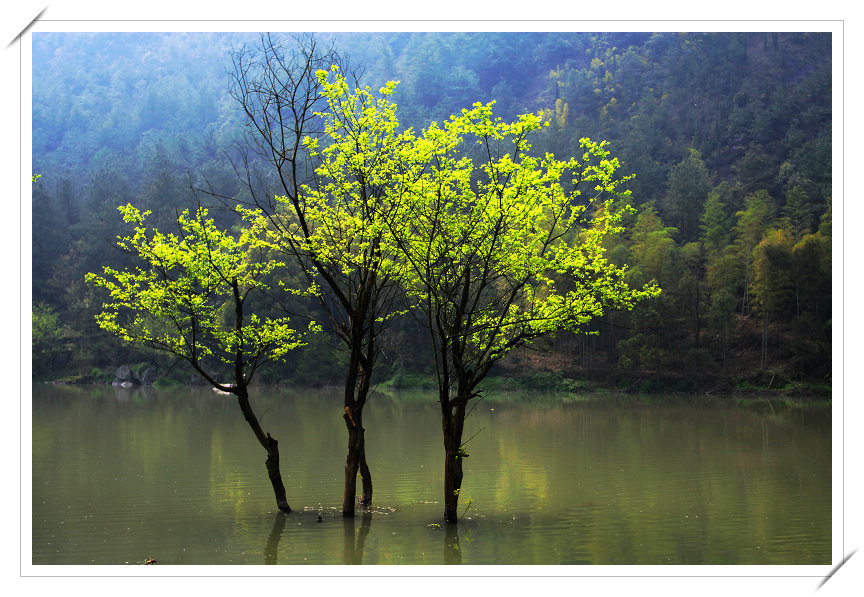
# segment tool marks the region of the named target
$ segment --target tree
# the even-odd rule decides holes
[[[670,171],[665,203],[667,215],[675,224],[680,234],[682,245],[690,241],[695,240],[698,227],[699,218],[703,211],[703,207],[706,197],[711,189],[709,175],[699,151],[691,148],[685,158]]]
[[[652,282],[665,290],[662,295],[647,301],[629,315],[631,329],[627,338],[616,343],[622,354],[618,361],[626,367],[639,366],[659,372],[662,360],[660,351],[675,345],[669,338],[677,329],[671,324],[677,313],[674,303],[679,284],[683,277],[678,268],[680,250],[673,238],[677,231],[674,227],[666,227],[653,205],[649,203],[641,207],[630,232],[631,254],[625,278],[633,287]]]
[[[263,429],[250,403],[248,388],[260,366],[271,359],[282,359],[289,351],[303,344],[303,334],[290,326],[287,317],[271,318],[250,312],[250,303],[269,289],[261,280],[282,264],[272,259],[251,241],[262,232],[258,227],[248,227],[236,236],[219,230],[201,207],[193,215],[187,210],[177,216],[177,235],[146,228],[145,219],[149,215],[128,204],[119,208],[125,222],[133,226],[132,233],[117,240],[119,248],[137,258],[137,267],[121,270],[105,266],[103,275],[87,273],[86,281],[108,291],[109,298],[96,318],[100,327],[129,342],[174,355],[185,361],[216,390],[235,395],[244,417],[267,454],[266,466],[279,510],[291,512],[280,471],[278,441]],[[232,382],[219,381],[227,370],[231,371]]]
[[[402,279],[430,334],[438,388],[445,453],[444,478],[445,521],[456,522],[466,452],[462,437],[465,419],[479,395],[478,386],[495,363],[514,350],[556,330],[581,331],[593,319],[610,309],[630,309],[639,301],[660,293],[654,284],[633,290],[622,280],[623,270],[608,263],[601,244],[605,236],[617,232],[621,214],[629,209],[619,200],[619,181],[612,178],[619,164],[602,145],[582,139],[583,156],[562,162],[550,154],[537,158],[530,154],[529,134],[542,126],[537,115],[523,115],[510,124],[492,117],[492,104],[478,104],[440,125],[433,122],[414,143],[413,162],[405,165],[423,173],[413,184],[404,216],[395,220],[394,236],[406,262]],[[475,161],[464,155],[473,148],[477,150]]]
[[[313,38],[297,39],[294,51],[286,51],[278,41],[266,35],[256,53],[246,50],[235,54],[232,94],[247,116],[247,145],[264,159],[277,182],[275,195],[257,192],[248,167],[244,170],[253,208],[266,222],[266,246],[283,253],[300,268],[300,291],[317,299],[322,313],[318,322],[336,333],[347,352],[343,410],[348,436],[342,516],[354,516],[358,471],[362,481],[361,504],[370,504],[373,496],[372,478],[365,454],[365,433],[362,416],[380,354],[379,338],[392,314],[399,289],[389,269],[388,249],[382,238],[388,203],[395,195],[390,191],[398,179],[400,139],[396,134],[395,106],[389,99],[395,84],[384,87],[379,99],[367,88],[350,89],[338,56],[331,50],[321,50]]]
[[[753,250],[758,245],[769,225],[773,220],[775,213],[775,205],[773,200],[766,190],[761,190],[745,197],[745,209],[736,213],[737,221],[733,228],[735,238],[734,243],[740,259],[744,276],[743,283],[743,296],[741,304],[742,315],[746,315],[751,306],[750,301]]]
[[[32,307],[32,349],[33,377],[38,379],[55,369],[55,362],[64,352],[69,332],[52,306],[43,302],[35,302]]]
[[[809,198],[806,191],[802,185],[796,185],[786,192],[786,202],[781,211],[783,218],[785,227],[791,231],[796,242],[811,230],[811,226],[808,202]]]
[[[326,325],[343,341],[348,353],[343,410],[348,433],[343,516],[353,516],[356,499],[356,479],[359,471],[363,490],[361,504],[371,504],[373,490],[371,474],[366,460],[363,410],[369,397],[373,374],[381,360],[380,337],[390,320],[401,312],[396,303],[402,295],[395,272],[399,265],[389,233],[393,218],[398,217],[408,181],[404,176],[404,163],[410,160],[410,133],[397,134],[396,106],[390,99],[396,84],[391,82],[381,89],[379,98],[367,87],[352,89],[337,67],[317,73],[327,105],[326,111],[318,113],[324,123],[322,140],[307,138],[305,143],[310,159],[321,159],[312,181],[300,189],[300,199],[293,195],[277,196],[278,213],[291,215],[270,228],[269,245],[293,257],[302,267],[309,294],[318,297],[328,318]]]
[[[674,265],[677,249],[673,236],[677,233],[675,228],[664,226],[663,222],[652,205],[648,204],[641,208],[632,230],[631,240],[632,244],[631,251],[632,257],[630,276],[638,285],[652,279],[663,287],[675,279]]]
[[[700,240],[705,250],[708,254],[709,259],[729,245],[731,236],[730,232],[732,224],[727,212],[728,207],[731,200],[731,190],[727,182],[723,181],[708,194],[705,204],[704,211],[700,220]]]
[[[705,263],[702,244],[694,241],[683,246],[680,251],[682,270],[678,285],[678,292],[682,305],[682,314],[689,311],[692,315],[694,326],[694,344],[697,350],[700,346],[700,339],[702,327],[703,296],[702,287],[704,280],[704,267]]]
[[[793,241],[788,231],[781,229],[768,231],[753,251],[753,270],[752,293],[763,322],[762,331],[762,368],[767,367],[768,351],[768,332],[770,319],[776,318],[778,325],[778,349],[780,345],[781,339],[780,328],[781,316],[788,307],[794,295]]]

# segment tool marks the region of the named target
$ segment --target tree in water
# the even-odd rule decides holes
[[[171,354],[184,360],[215,389],[235,396],[245,419],[267,454],[266,466],[279,510],[291,512],[280,470],[280,459],[277,440],[264,430],[250,403],[249,386],[260,366],[270,360],[278,360],[303,343],[303,333],[291,327],[287,317],[272,318],[249,312],[253,296],[267,293],[264,278],[283,264],[268,257],[262,249],[256,249],[252,240],[262,231],[250,226],[236,236],[219,230],[201,206],[194,214],[186,210],[177,216],[177,234],[168,234],[146,227],[145,220],[149,212],[141,212],[130,204],[119,208],[126,223],[133,226],[132,233],[119,239],[118,248],[137,258],[138,266],[120,271],[105,266],[103,275],[88,273],[85,281],[108,291],[109,298],[96,318],[100,327],[129,342]],[[220,381],[227,369],[231,371],[232,382]]]
[[[395,106],[388,100],[394,85],[383,88],[379,99],[367,88],[351,91],[342,68],[330,69],[343,61],[331,50],[322,50],[312,38],[298,39],[295,48],[287,52],[275,38],[264,36],[258,50],[235,53],[232,94],[247,115],[247,146],[263,158],[276,181],[276,193],[269,194],[256,191],[247,153],[243,157],[245,183],[251,194],[252,219],[259,218],[268,233],[262,245],[286,255],[299,270],[299,279],[288,284],[297,292],[317,299],[322,315],[316,321],[339,337],[347,353],[343,413],[348,435],[342,515],[354,516],[358,472],[362,481],[361,505],[371,504],[373,493],[372,475],[366,459],[363,410],[370,395],[373,374],[380,361],[380,337],[389,319],[398,312],[393,305],[401,293],[392,273],[387,244],[383,240],[387,213],[395,213],[387,204],[395,195],[390,188],[397,185],[400,154],[391,145],[400,143],[395,133]]]
[[[660,293],[653,282],[633,290],[623,280],[625,268],[613,266],[604,256],[603,239],[620,231],[620,217],[630,209],[614,175],[618,165],[602,144],[581,140],[582,156],[562,162],[550,154],[533,157],[527,136],[542,125],[537,115],[522,115],[512,124],[492,117],[492,104],[478,104],[442,124],[432,123],[415,142],[411,162],[404,167],[421,173],[411,185],[407,210],[392,233],[406,263],[401,277],[430,334],[438,388],[445,453],[444,474],[444,519],[456,523],[466,450],[462,437],[465,420],[481,394],[478,387],[495,363],[512,351],[556,330],[584,331],[588,323],[608,310],[630,310],[637,303]]]

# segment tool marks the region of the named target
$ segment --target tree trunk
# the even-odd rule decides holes
[[[271,437],[268,432],[267,437],[267,458],[265,462],[268,473],[274,492],[279,510],[285,512],[290,512],[291,509],[287,501],[286,490],[281,476],[280,467],[280,460],[277,440]]]
[[[251,407],[248,397],[248,392],[244,385],[235,389],[239,404],[244,416],[260,443],[267,452],[267,458],[265,462],[269,478],[274,491],[278,509],[284,512],[292,512],[287,500],[286,491],[281,476],[278,442],[262,429],[259,421]]]
[[[278,446],[278,442],[262,429],[261,425],[250,404],[248,390],[247,379],[244,369],[243,323],[244,319],[244,300],[241,295],[238,283],[235,278],[231,283],[235,310],[235,328],[239,342],[235,349],[234,364],[234,383],[231,391],[237,396],[238,402],[245,419],[252,429],[257,439],[267,452],[267,458],[265,462],[269,477],[274,490],[278,509],[284,512],[292,512],[287,500],[285,488],[281,477]]]
[[[453,523],[458,522],[458,503],[461,487],[463,475],[462,464],[462,458],[457,447],[459,443],[457,439],[455,449],[451,446],[445,447],[444,499],[445,505],[444,517],[445,521]],[[449,443],[445,439],[445,446]]]
[[[361,500],[361,504],[368,505],[372,500],[372,488],[371,475],[365,457],[365,431],[362,426],[362,406],[353,408],[346,406],[343,417],[348,431],[348,450],[345,468],[345,479],[342,510],[343,516],[348,517],[354,516],[356,499],[356,478],[359,471],[362,479],[363,494]]]
[[[372,501],[373,489],[371,473],[366,460],[365,449],[365,428],[362,432],[363,436],[360,449],[359,460],[359,468],[362,484],[362,495],[360,503],[365,506],[371,505]]]
[[[444,436],[445,456],[444,479],[444,502],[445,506],[444,517],[445,521],[453,523],[459,522],[457,509],[463,476],[463,461],[466,456],[461,448],[461,441],[465,415],[465,402],[461,401],[452,406],[450,401],[445,399],[442,403],[442,419]]]
[[[362,421],[363,410],[369,393],[371,372],[361,363],[360,344],[358,338],[352,350],[345,387],[344,408],[343,416],[348,432],[348,446],[345,469],[345,479],[342,511],[345,518],[354,516],[356,504],[356,480],[358,471],[361,475],[363,492],[360,503],[364,505],[371,504],[373,491],[371,475],[365,455],[365,432]]]

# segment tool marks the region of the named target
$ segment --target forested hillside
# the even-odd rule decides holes
[[[558,334],[538,347],[509,356],[497,371],[531,384],[582,387],[586,382],[644,391],[831,386],[831,34],[799,33],[460,33],[317,34],[320,43],[330,44],[360,75],[360,82],[376,89],[389,80],[400,80],[395,95],[401,126],[420,129],[480,102],[495,101],[496,114],[506,119],[521,113],[541,113],[550,124],[533,142],[534,150],[565,158],[579,154],[579,139],[607,140],[629,181],[634,211],[619,234],[607,240],[606,253],[617,266],[626,265],[633,286],[656,280],[663,292],[630,313],[611,313],[592,325],[592,335]],[[120,364],[149,362],[176,379],[189,379],[163,357],[135,352],[96,327],[94,316],[105,297],[84,282],[85,273],[127,264],[127,257],[113,247],[124,228],[116,207],[128,203],[152,212],[151,225],[170,230],[178,211],[195,205],[191,187],[216,189],[224,197],[241,197],[244,190],[228,157],[236,157],[245,116],[229,92],[233,53],[258,39],[252,34],[38,34],[33,35],[33,173],[42,176],[33,183],[33,379],[94,378]],[[321,335],[288,363],[261,373],[265,381],[310,384],[342,382],[336,341]],[[409,383],[430,370],[415,345],[424,341],[410,316],[392,324],[378,382]]]

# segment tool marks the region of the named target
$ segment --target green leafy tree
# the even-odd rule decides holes
[[[665,226],[655,208],[649,204],[641,209],[632,230],[631,239],[631,248],[632,260],[630,264],[631,268],[628,274],[631,280],[638,285],[652,280],[664,287],[668,287],[674,278],[674,269],[677,247],[673,238],[676,232],[676,228]]]
[[[832,311],[831,298],[831,238],[821,232],[804,235],[792,248],[792,256],[795,274],[796,329],[804,340],[791,346],[802,364],[802,373],[806,370],[811,374],[820,369],[830,372],[830,348]]]
[[[741,303],[742,315],[746,315],[752,306],[750,301],[753,251],[760,241],[773,220],[775,215],[775,205],[773,200],[766,190],[761,190],[746,196],[745,201],[745,209],[736,213],[737,221],[733,228],[734,242],[741,264],[741,270],[743,274],[743,295]]]
[[[348,436],[342,516],[354,516],[358,473],[362,482],[361,504],[370,504],[373,496],[372,474],[366,458],[363,410],[369,396],[373,375],[381,360],[380,338],[390,318],[398,312],[393,304],[401,293],[391,271],[391,252],[384,236],[400,183],[401,160],[406,159],[404,143],[396,132],[395,106],[390,99],[396,83],[387,84],[377,96],[368,88],[351,89],[338,56],[331,50],[321,50],[313,38],[297,39],[295,48],[287,51],[276,38],[265,36],[256,52],[245,50],[235,54],[232,94],[247,115],[248,145],[265,159],[277,182],[277,193],[268,196],[257,191],[250,174],[245,178],[254,209],[246,215],[258,221],[265,232],[261,244],[286,256],[299,268],[299,279],[286,280],[286,286],[317,301],[321,311],[315,320],[340,338],[346,354],[343,414]]]
[[[630,259],[626,273],[626,279],[630,285],[636,287],[652,282],[665,290],[662,295],[651,298],[628,315],[631,330],[627,337],[617,343],[617,347],[620,352],[618,362],[627,369],[639,367],[657,372],[662,368],[661,352],[674,345],[669,336],[675,328],[671,323],[677,316],[675,299],[680,279],[678,264],[680,251],[674,240],[676,228],[665,226],[653,204],[642,205],[630,232]]]
[[[321,139],[308,137],[303,141],[309,157],[319,162],[313,180],[299,189],[299,195],[289,194],[277,196],[277,214],[289,214],[269,229],[267,245],[293,257],[301,266],[306,279],[304,293],[318,298],[328,319],[323,323],[340,338],[348,351],[343,408],[348,438],[342,513],[345,517],[354,515],[358,472],[362,483],[361,504],[371,504],[373,491],[372,478],[366,458],[363,411],[369,397],[374,373],[381,360],[381,336],[392,317],[400,313],[396,301],[401,295],[396,270],[395,247],[388,237],[393,218],[398,217],[405,190],[402,164],[410,159],[410,134],[397,134],[396,106],[390,99],[397,83],[389,82],[377,97],[368,87],[352,89],[336,67],[328,71],[318,70],[317,74],[327,109],[318,113],[325,124]]]
[[[727,210],[731,202],[731,189],[728,183],[724,181],[708,193],[703,213],[700,220],[700,240],[709,257],[713,256],[730,244],[732,221]]]
[[[32,349],[33,377],[38,380],[56,368],[56,361],[64,355],[69,334],[68,330],[62,322],[58,313],[49,305],[43,302],[36,302],[32,308]]]
[[[290,512],[280,471],[278,441],[263,429],[251,406],[248,389],[258,368],[268,360],[284,358],[287,353],[303,343],[303,334],[290,326],[287,317],[269,318],[249,311],[252,298],[269,290],[262,280],[282,263],[268,257],[264,249],[254,248],[253,239],[262,232],[255,226],[248,227],[236,235],[218,229],[202,207],[193,214],[186,210],[177,216],[177,234],[165,233],[146,227],[145,220],[149,212],[141,212],[130,204],[119,208],[125,222],[133,227],[132,233],[118,239],[118,248],[138,258],[136,267],[122,270],[105,267],[103,275],[87,273],[86,282],[107,290],[109,298],[96,318],[100,327],[128,342],[171,354],[185,361],[216,390],[234,395],[247,422],[267,454],[266,465],[279,510]],[[229,371],[232,382],[222,381]]]
[[[753,274],[752,291],[759,313],[762,317],[762,367],[766,368],[768,360],[768,338],[769,324],[773,318],[778,323],[778,348],[782,338],[779,328],[784,312],[788,311],[794,296],[793,240],[786,230],[778,229],[767,232],[753,252]]]
[[[799,240],[812,229],[809,211],[809,199],[806,191],[802,185],[796,185],[786,192],[786,202],[782,209],[782,213],[785,227],[791,231],[795,240]]]
[[[733,322],[738,304],[740,294],[739,290],[742,277],[742,264],[734,247],[730,245],[722,251],[714,253],[709,259],[706,266],[706,284],[709,297],[708,318],[708,324],[719,344],[724,370],[727,366],[730,332],[730,326]]]
[[[685,158],[670,171],[667,191],[664,204],[667,220],[673,222],[678,230],[682,244],[694,240],[697,236],[699,221],[707,195],[711,188],[709,173],[698,150],[691,148]]]
[[[629,208],[616,200],[622,194],[614,174],[619,164],[601,144],[582,139],[582,156],[562,162],[551,155],[532,156],[528,136],[542,125],[537,115],[523,115],[511,124],[492,117],[492,104],[477,104],[440,125],[432,123],[415,142],[412,167],[423,172],[412,185],[407,212],[395,222],[394,234],[408,267],[401,273],[409,294],[422,314],[430,336],[437,379],[445,451],[444,484],[445,521],[456,522],[466,452],[462,437],[465,419],[479,395],[478,386],[495,363],[514,350],[556,330],[583,331],[592,320],[610,309],[631,309],[635,304],[660,292],[653,284],[632,290],[623,280],[624,269],[613,266],[605,257],[602,242],[607,235],[617,232],[621,215]],[[474,146],[480,149],[474,161],[464,154]]]
[[[699,349],[703,320],[704,296],[703,289],[705,260],[701,243],[695,242],[689,242],[680,249],[681,265],[681,274],[678,285],[678,295],[681,305],[682,315],[688,315],[693,323],[694,346]]]
[[[732,189],[727,182],[723,181],[709,192],[700,222],[700,240],[705,252],[705,276],[707,311],[707,324],[712,336],[720,342],[724,370],[727,364],[730,324],[735,313],[737,290],[740,279],[738,272],[741,266],[731,246],[733,220],[727,211],[732,202]]]

